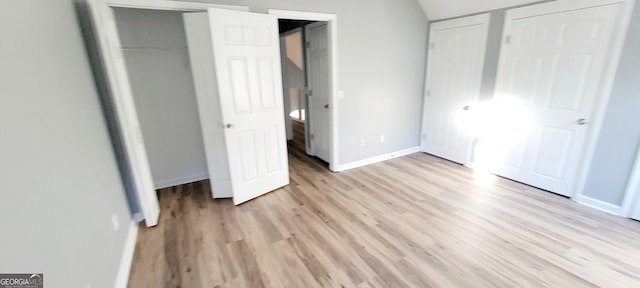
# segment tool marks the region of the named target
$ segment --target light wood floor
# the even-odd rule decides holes
[[[640,287],[640,222],[612,216],[575,203],[571,200],[498,177],[475,175],[471,170],[438,158],[420,153],[340,173],[330,173],[324,163],[305,155],[300,149],[292,148],[290,154],[291,185],[237,207],[229,200],[212,200],[207,181],[161,190],[159,194],[162,210],[160,224],[153,228],[140,227],[129,287],[473,287]]]

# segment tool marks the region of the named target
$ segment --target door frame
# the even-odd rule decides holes
[[[422,122],[420,142],[420,151],[427,153],[424,148],[426,139],[427,99],[429,96],[430,86],[433,80],[431,75],[434,73],[429,73],[430,69],[434,62],[432,57],[429,56],[432,50],[431,47],[434,33],[436,29],[453,29],[476,25],[484,25],[483,32],[482,49],[482,62],[477,93],[476,92],[475,102],[479,103],[482,83],[482,74],[484,74],[484,68],[486,64],[486,51],[488,42],[489,28],[491,17],[491,13],[482,14],[435,22],[430,24],[429,31],[429,37],[427,51],[427,62],[425,82],[423,97],[423,105]],[[470,140],[467,145],[466,150],[466,158],[462,164],[473,169],[474,165],[471,159],[473,148],[474,137],[470,136]]]
[[[569,193],[574,201],[615,214],[621,214],[622,206],[612,210],[610,205],[606,205],[588,197],[583,194],[602,126],[605,114],[610,98],[619,62],[622,52],[631,18],[635,0],[567,0],[565,1],[554,1],[508,10],[506,14],[502,36],[503,44],[507,39],[507,33],[511,26],[511,20],[526,17],[532,17],[532,14],[541,14],[573,10],[577,7],[587,8],[615,4],[621,4],[622,16],[615,26],[608,58],[603,72],[604,76],[599,86],[599,91],[602,96],[597,99],[590,124],[592,128],[587,131],[581,162],[575,179],[573,191]],[[503,57],[501,52],[500,61]]]
[[[275,16],[279,19],[304,20],[317,21],[326,21],[328,26],[329,56],[329,69],[331,76],[329,77],[331,93],[329,95],[330,106],[329,111],[329,131],[330,143],[329,152],[330,156],[329,169],[335,172],[338,164],[338,142],[338,126],[339,120],[337,111],[338,97],[338,58],[338,41],[337,28],[338,22],[337,15],[333,14],[310,12],[272,9],[268,9],[267,13]]]
[[[199,11],[205,11],[209,8],[218,8],[245,11],[249,11],[248,7],[242,6],[160,0],[88,0],[89,8],[92,18],[92,22],[101,59],[105,72],[106,82],[110,91],[111,104],[115,112],[115,124],[121,132],[121,139],[126,157],[126,164],[131,172],[132,187],[138,199],[145,223],[148,227],[157,225],[160,211],[158,200],[153,183],[143,137],[131,88],[126,65],[121,47],[121,43],[116,24],[113,8],[131,8],[153,10],[166,10],[190,12]]]

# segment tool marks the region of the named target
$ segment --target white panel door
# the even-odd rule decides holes
[[[330,163],[329,142],[329,93],[331,93],[329,82],[329,64],[328,32],[326,23],[319,22],[305,26],[306,31],[305,35],[307,42],[307,65],[308,85],[310,92],[308,99],[309,112],[306,121],[310,127],[310,141],[312,154],[325,161]]]
[[[640,221],[640,185],[637,185],[635,188],[636,191],[633,192],[635,192],[636,202],[634,207],[632,207],[630,218]]]
[[[233,192],[226,147],[223,121],[218,90],[216,82],[211,80],[216,78],[211,35],[208,13],[187,13],[183,15],[190,60],[198,106],[199,116],[203,138],[212,194],[213,198],[233,198]]]
[[[631,218],[640,221],[640,198],[638,198],[635,209],[634,210],[632,213]]]
[[[486,48],[487,30],[489,18],[488,14],[435,23],[431,26],[427,70],[426,88],[423,115],[423,131],[421,145],[422,151],[431,154],[460,163],[467,163],[469,154],[472,135],[468,128],[469,123],[465,122],[478,100]]]
[[[201,57],[198,61],[202,61],[204,65],[194,65],[193,74],[198,86],[204,87],[206,97],[199,97],[199,104],[209,107],[200,110],[202,121],[209,121],[205,133],[212,135],[210,143],[205,143],[208,158],[212,154],[221,153],[220,142],[214,139],[224,139],[225,152],[227,161],[233,200],[236,205],[247,201],[288,184],[289,179],[283,103],[282,81],[277,18],[271,15],[216,9],[209,9],[204,17],[205,21],[197,27],[190,28],[190,16],[185,15],[187,31],[207,31],[209,43],[201,44],[200,48],[207,49],[210,57]],[[224,171],[224,166],[217,167],[214,160],[209,160],[210,173],[215,172],[216,167]],[[219,109],[219,119],[206,113],[214,113]],[[198,44],[190,39],[189,46]],[[190,50],[198,49],[191,46]]]
[[[589,128],[589,119],[593,118],[595,105],[598,101],[606,64],[609,57],[616,20],[620,15],[622,5],[616,4],[583,8],[590,1],[566,1],[559,4],[551,3],[508,11],[505,29],[505,42],[502,47],[494,105],[498,107],[492,117],[497,117],[496,133],[486,146],[494,148],[492,157],[497,164],[493,169],[497,174],[569,197],[573,191]],[[554,5],[566,6],[559,10],[553,10]],[[567,3],[575,3],[573,7],[566,7]]]

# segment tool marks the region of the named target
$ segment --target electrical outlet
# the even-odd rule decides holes
[[[383,143],[385,142],[385,135],[380,135],[380,142]]]
[[[366,144],[366,140],[363,138],[361,138],[360,141],[360,146],[365,146]]]
[[[114,231],[118,231],[120,227],[119,219],[118,218],[117,214],[113,214],[111,218],[111,220]]]

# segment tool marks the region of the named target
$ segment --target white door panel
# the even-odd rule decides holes
[[[484,61],[488,20],[488,15],[480,15],[471,17],[436,23],[432,25],[430,36],[430,47],[428,59],[426,92],[424,104],[422,151],[460,163],[467,163],[472,136],[464,120],[468,118],[469,110],[477,103]]]
[[[636,184],[635,189],[636,190],[635,193],[631,190],[632,191],[627,193],[634,193],[632,194],[636,196],[636,201],[635,208],[632,208],[631,214],[630,218],[640,221],[640,185],[638,184]],[[637,170],[634,172],[639,173],[640,171]],[[639,176],[634,176],[637,177]]]
[[[616,20],[620,12],[620,4],[556,12],[547,14],[513,18],[508,13],[505,31],[505,43],[502,48],[494,103],[508,103],[502,107],[502,123],[518,123],[520,126],[501,127],[498,138],[506,139],[493,171],[503,176],[564,195],[571,195],[586,140],[588,119],[593,118],[594,106],[597,100]],[[517,115],[508,112],[514,109],[522,112]],[[518,133],[518,137],[508,137],[513,133]],[[583,123],[579,123],[580,119],[585,119]]]
[[[329,142],[329,94],[331,94],[329,80],[329,60],[328,31],[326,23],[314,23],[305,27],[305,37],[308,43],[306,51],[307,55],[307,66],[308,84],[311,94],[308,99],[309,111],[307,122],[310,127],[310,134],[313,135],[310,140],[312,154],[325,161],[330,163]]]
[[[216,78],[212,50],[212,44],[209,30],[201,27],[209,27],[207,13],[186,13],[184,17],[185,30],[188,43],[190,61],[196,95],[203,138],[212,194],[213,198],[233,198],[233,191],[231,185],[231,176],[229,170],[229,164],[226,147],[223,122],[217,88],[215,81],[209,81]]]
[[[234,203],[237,205],[283,186],[289,183],[283,104],[279,43],[276,17],[271,15],[213,9],[209,9],[206,13],[195,13],[185,16],[185,24],[188,31],[207,31],[206,39],[211,44],[205,45],[189,38],[190,51],[197,50],[207,55],[210,59],[203,58],[196,64],[192,58],[192,65],[209,67],[210,71],[207,75],[195,75],[207,69],[194,69],[194,79],[202,85],[213,89],[202,92],[203,103],[214,103],[209,111],[201,110],[201,117],[212,134],[216,131],[221,131],[224,138],[228,175]],[[206,144],[207,158],[220,158],[221,148]],[[205,19],[206,24],[191,22],[189,18]],[[216,113],[220,116],[216,119],[211,115]]]
[[[285,185],[289,184],[287,156],[283,114],[283,103],[277,18],[271,15],[209,9],[213,46],[223,119],[226,125],[225,136],[228,153],[234,204],[239,204]]]

